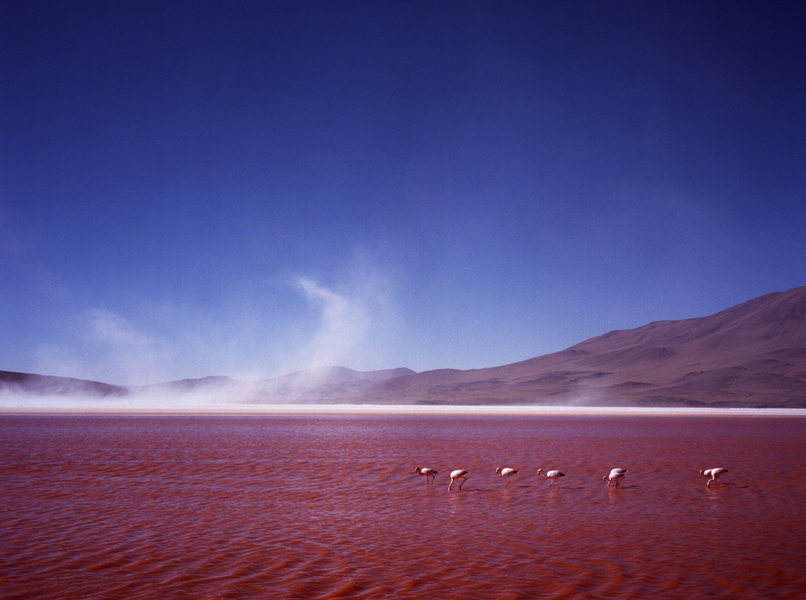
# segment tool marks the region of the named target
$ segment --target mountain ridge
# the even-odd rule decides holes
[[[210,377],[128,388],[87,381],[83,393],[81,380],[0,371],[0,391],[11,388],[32,393],[78,394],[85,393],[97,396],[123,396],[144,391],[182,393],[206,392],[223,394],[236,390],[249,404],[308,403],[480,405],[697,406],[762,408],[806,407],[806,286],[767,294],[701,318],[654,321],[633,329],[615,330],[590,338],[562,351],[500,366],[469,370],[439,369],[418,373],[406,368],[362,372],[343,367],[315,368],[255,382],[236,381],[227,377]]]

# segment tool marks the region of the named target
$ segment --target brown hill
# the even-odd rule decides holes
[[[465,371],[445,369],[417,373],[405,368],[360,373],[343,367],[312,369],[258,382],[235,381],[225,377],[212,377],[131,388],[118,387],[91,381],[0,371],[0,392],[82,396],[119,396],[149,393],[189,394],[214,393],[257,403],[324,403],[499,405],[677,406],[744,407],[751,408],[806,407],[806,286],[781,293],[771,293],[707,317],[673,321],[657,321],[632,330],[613,331],[556,353],[504,366]]]
[[[0,371],[0,391],[7,391],[13,393],[22,393],[32,395],[79,396],[97,397],[123,396],[129,393],[126,388],[110,385],[105,383],[64,377],[48,376],[16,372]]]
[[[611,406],[806,407],[806,286],[781,293],[768,294],[711,316],[677,321],[654,322],[637,329],[614,331],[583,342],[563,351],[500,367],[466,371],[445,370],[425,372],[383,382],[368,389],[364,400],[382,403],[471,404],[569,404]]]

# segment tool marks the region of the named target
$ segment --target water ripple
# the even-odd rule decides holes
[[[800,470],[806,419],[732,419],[407,417],[24,417],[0,417],[0,479],[4,487],[0,508],[0,599],[37,598],[425,598],[795,598],[806,588],[806,561],[804,557],[806,481]],[[698,469],[718,465],[731,468],[722,485],[707,489]],[[628,475],[620,488],[607,488],[600,479],[613,465],[628,467]],[[470,470],[464,489],[447,492],[448,473],[456,467]],[[559,490],[535,472],[558,467],[566,473]],[[495,466],[507,464],[520,470],[509,484],[495,475]],[[412,472],[418,465],[438,468],[434,486]]]

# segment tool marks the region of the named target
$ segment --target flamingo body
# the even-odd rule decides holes
[[[449,484],[449,493],[451,490],[452,486],[455,481],[461,480],[461,483],[458,485],[460,490],[466,479],[465,475],[469,473],[467,470],[459,469],[451,472],[451,480]]]
[[[701,470],[700,473],[702,475],[709,478],[707,485],[709,488],[712,482],[716,482],[716,486],[720,484],[719,477],[724,474],[728,472],[728,469],[722,468],[710,468],[712,469]]]
[[[549,487],[550,489],[556,483],[559,489],[560,486],[558,480],[561,476],[562,477],[566,475],[558,470],[550,470],[545,473],[545,477],[553,480]],[[538,469],[537,474],[540,475],[543,471],[542,469]]]
[[[611,482],[615,482],[615,487],[619,486],[620,482],[625,476],[627,470],[622,468],[613,468],[609,474],[603,477],[603,481],[607,481],[607,486],[610,487]]]
[[[431,479],[432,484],[435,478],[435,477],[438,472],[431,468],[425,467],[427,468],[416,467],[415,472],[422,476],[426,476],[426,483],[429,484],[429,476]]]
[[[509,478],[518,472],[515,468],[500,468],[500,467],[496,469],[496,473],[500,476]],[[509,479],[506,485],[509,486]]]

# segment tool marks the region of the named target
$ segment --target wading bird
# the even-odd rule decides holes
[[[618,487],[620,482],[625,476],[627,470],[622,468],[613,468],[609,474],[603,477],[603,481],[607,481],[607,486],[610,487],[611,482],[615,482],[615,487]]]
[[[502,468],[498,467],[500,468],[496,468],[496,472],[499,476],[508,478],[512,476],[518,472],[518,471],[512,468]],[[509,478],[506,485],[509,486]]]
[[[709,478],[707,485],[708,488],[712,482],[716,482],[717,486],[720,484],[719,477],[724,474],[728,472],[728,469],[722,468],[713,468],[705,470],[700,470],[700,474],[704,476]]]
[[[449,493],[451,490],[452,486],[455,481],[460,480],[459,489],[461,488],[466,479],[465,475],[469,473],[467,470],[458,469],[451,472],[451,480],[449,484]]]
[[[545,477],[553,480],[549,487],[550,488],[556,483],[559,489],[560,486],[557,480],[561,477],[566,476],[558,470],[550,470],[545,473]],[[539,476],[543,471],[541,467],[537,472]]]
[[[426,481],[428,485],[430,476],[432,484],[435,478],[435,477],[438,472],[431,468],[426,468],[416,467],[415,472],[422,476],[426,476]]]

